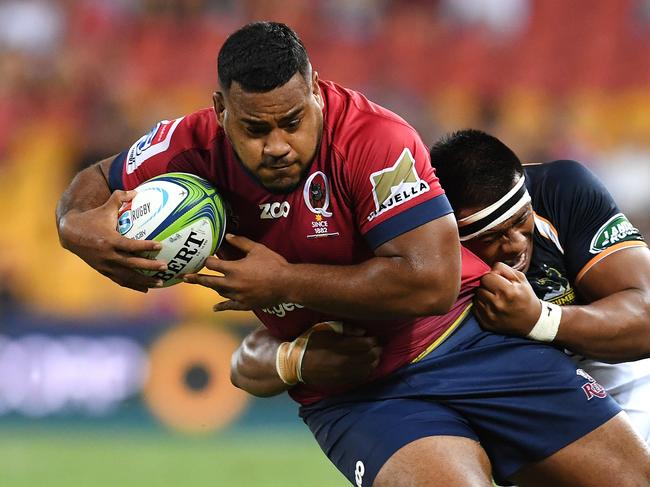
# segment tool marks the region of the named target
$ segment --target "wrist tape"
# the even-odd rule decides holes
[[[555,338],[558,332],[562,314],[562,310],[560,306],[554,304],[546,301],[540,300],[542,306],[540,316],[532,329],[527,336],[527,338],[543,342],[552,342]]]
[[[312,333],[319,330],[331,330],[341,334],[343,330],[341,322],[328,321],[316,324],[291,342],[284,342],[279,345],[276,354],[276,370],[281,380],[288,385],[295,385],[299,382],[304,382],[302,375],[302,363],[309,339]]]

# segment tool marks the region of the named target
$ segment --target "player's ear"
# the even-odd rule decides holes
[[[213,107],[219,123],[223,127],[223,123],[225,108],[225,104],[224,100],[223,93],[219,91],[213,93]]]
[[[312,81],[311,85],[312,93],[321,108],[323,108],[323,102],[320,87],[318,81],[318,74],[316,70],[312,71]]]

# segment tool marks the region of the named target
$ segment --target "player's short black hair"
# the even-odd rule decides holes
[[[283,85],[298,72],[307,80],[310,65],[306,49],[297,34],[285,24],[273,22],[253,22],[241,28],[229,36],[219,51],[217,64],[219,80],[222,89],[228,90],[234,80],[240,84],[244,90],[251,92],[266,92]]]
[[[517,175],[523,175],[523,168],[519,159],[513,151],[497,138],[479,130],[466,129],[449,134],[434,144],[430,151],[431,162],[453,208],[457,211],[461,209],[487,206],[495,202],[510,190]]]

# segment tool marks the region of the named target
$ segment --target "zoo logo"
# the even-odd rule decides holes
[[[290,204],[286,201],[282,202],[278,202],[260,204],[259,207],[262,210],[260,215],[260,219],[272,219],[285,218],[289,215],[290,209]]]

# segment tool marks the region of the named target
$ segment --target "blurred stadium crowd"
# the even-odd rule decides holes
[[[469,127],[481,128],[500,137],[527,162],[570,157],[584,162],[602,177],[634,224],[649,236],[650,230],[650,0],[268,0],[5,0],[0,3],[0,201],[5,215],[0,247],[0,321],[9,315],[45,324],[52,316],[88,323],[92,317],[153,316],[213,319],[210,309],[215,297],[185,285],[143,296],[121,289],[93,271],[58,246],[53,217],[55,203],[65,186],[78,169],[126,148],[160,119],[171,119],[209,104],[216,81],[216,52],[228,34],[246,22],[263,19],[282,21],[292,26],[302,37],[321,76],[362,91],[373,100],[396,111],[416,127],[427,144],[449,131]],[[250,317],[232,317],[233,321],[250,323]]]
[[[573,157],[595,168],[636,223],[648,232],[650,199],[645,188],[650,177],[650,0],[332,0],[17,0],[0,2],[0,183],[7,235],[0,245],[0,280],[5,302],[11,298],[75,311],[78,294],[93,293],[94,285],[77,285],[73,276],[87,272],[57,248],[51,213],[61,189],[79,168],[123,149],[161,119],[170,119],[208,104],[216,81],[215,55],[226,34],[254,18],[286,21],[300,33],[321,76],[361,90],[374,100],[388,106],[414,124],[428,144],[451,129],[478,127],[500,136],[528,162]],[[61,287],[80,287],[69,297]]]

